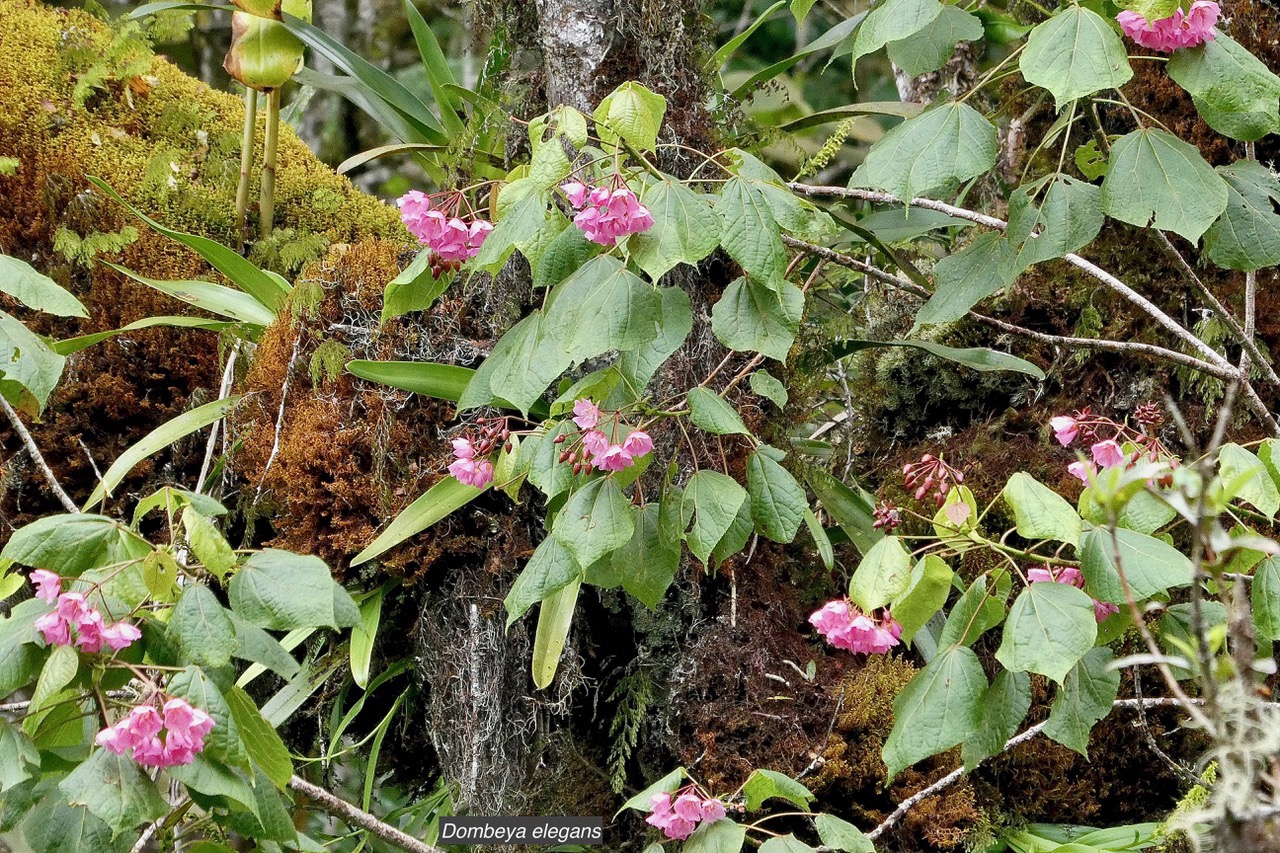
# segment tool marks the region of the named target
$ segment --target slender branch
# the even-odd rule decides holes
[[[205,482],[212,464],[212,459],[216,450],[217,439],[220,427],[225,421],[225,417],[214,422],[207,442],[205,456],[196,482],[195,493],[199,494],[203,492]],[[218,395],[218,399],[224,399],[229,396],[231,386],[234,380],[234,370],[241,342],[237,340],[229,353]]]
[[[1237,371],[1229,365],[1224,367],[1201,360],[1187,354],[1155,345],[1132,341],[1115,341],[1048,334],[1021,327],[971,310],[968,314],[978,321],[1006,332],[1042,342],[1065,347],[1144,355],[1178,364],[1227,381],[1237,379]],[[932,293],[914,282],[880,269],[856,258],[784,235],[785,243],[842,266],[857,270],[875,279],[923,299],[928,299]]]
[[[1221,366],[1232,367],[1225,358],[1147,299],[1116,277],[1080,256],[1072,253],[1064,256],[1064,260],[1101,282],[1137,306],[1177,337],[1198,351],[1210,362]],[[833,186],[816,186],[790,182],[789,187],[794,191],[807,195],[845,197],[881,203],[902,204],[901,200],[889,193]],[[1004,220],[964,208],[931,199],[915,198],[910,201],[911,205],[933,210],[1003,231],[1008,227]]]
[[[289,780],[289,787],[313,800],[325,810],[352,825],[368,831],[377,837],[410,853],[444,853],[441,849],[414,838],[395,827],[383,822],[373,815],[339,798],[328,791],[302,779],[295,775]]]
[[[11,424],[22,440],[29,454],[42,472],[52,492],[66,510],[70,513],[76,514],[80,512],[79,508],[61,486],[56,477],[44,458],[30,433],[22,422],[18,414],[6,399],[0,396],[0,402]]]
[[[912,808],[920,802],[943,791],[963,778],[966,772],[964,767],[960,767],[923,789],[904,800],[877,826],[866,834],[873,841],[893,826]],[[1173,707],[1184,708],[1184,703],[1176,699],[1160,697],[1140,699],[1120,699],[1113,702],[1112,708],[1141,709],[1160,707]],[[1032,739],[1042,731],[1049,721],[1047,720],[1033,726],[1009,739],[998,755]],[[834,848],[820,847],[819,851],[830,851]],[[1199,700],[1189,700],[1193,705],[1199,704]]]

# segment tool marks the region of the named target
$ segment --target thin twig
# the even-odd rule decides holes
[[[909,810],[920,802],[946,789],[963,778],[966,772],[964,767],[960,767],[903,801],[877,826],[865,835],[873,841],[898,822]],[[1133,709],[1137,708],[1172,707],[1184,708],[1184,703],[1176,699],[1160,697],[1137,700],[1133,699],[1120,699],[1113,702],[1113,710],[1117,708]],[[1047,720],[1031,727],[1007,741],[998,755],[1034,738],[1050,722]],[[819,847],[818,851],[831,851],[835,848]],[[1193,705],[1200,704],[1198,700],[1190,700]]]
[[[326,811],[340,818],[349,824],[365,830],[385,841],[411,853],[444,853],[441,849],[428,844],[412,837],[395,827],[383,822],[373,815],[339,798],[333,794],[295,775],[289,780],[289,787],[313,800]]]
[[[76,514],[80,512],[79,508],[61,486],[56,477],[44,458],[30,433],[22,422],[18,414],[6,399],[0,396],[0,402],[11,424],[22,440],[29,454],[42,472],[52,492],[66,510],[70,513]]]
[[[256,504],[261,495],[267,474],[280,449],[280,437],[285,415],[287,398],[292,378],[293,367],[297,357],[302,335],[301,330],[293,343],[291,356],[287,366],[281,393],[281,399],[275,426],[273,445],[259,482],[253,502]]]
[[[195,493],[199,494],[203,492],[205,482],[212,464],[212,459],[215,453],[219,428],[225,421],[225,416],[212,424],[209,437],[207,442],[205,455],[196,484]],[[221,381],[218,399],[224,399],[229,396],[234,377],[234,369],[240,347],[240,341],[237,340],[230,351]]]
[[[1140,667],[1135,665],[1132,669],[1135,696],[1138,700],[1137,709],[1139,724],[1149,748],[1162,761],[1179,777],[1192,786],[1201,785],[1201,781],[1197,776],[1176,760],[1161,748],[1150,727],[1147,717],[1145,706],[1141,703],[1143,698]]]

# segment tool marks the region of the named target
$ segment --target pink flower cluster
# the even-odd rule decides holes
[[[597,428],[601,420],[601,411],[595,403],[586,397],[575,402],[573,422],[583,431],[582,448],[591,455],[589,464],[596,469],[608,472],[622,471],[634,464],[635,459],[653,451],[653,440],[646,432],[639,430],[631,431],[621,443],[612,442],[606,434]]]
[[[590,187],[580,182],[574,181],[561,186],[572,206],[579,211],[574,218],[574,222],[590,241],[606,246],[613,246],[618,238],[647,230],[654,224],[650,211],[640,202],[634,192],[628,188],[619,176],[615,176],[613,190],[603,186]]]
[[[492,482],[494,477],[494,466],[490,460],[482,456],[477,459],[477,450],[470,439],[459,437],[452,440],[453,451],[455,459],[448,467],[448,472],[461,483],[483,489]]]
[[[902,630],[886,608],[878,621],[862,611],[846,598],[829,602],[809,617],[809,622],[835,647],[862,654],[883,654],[899,644]]]
[[[1055,572],[1046,567],[1027,570],[1027,578],[1030,583],[1049,582],[1054,582],[1066,584],[1084,590],[1086,585],[1079,569],[1072,567],[1059,568]],[[1100,623],[1113,614],[1119,612],[1119,606],[1094,599],[1093,603],[1096,621]]]
[[[36,598],[56,604],[55,609],[36,619],[34,625],[48,645],[74,645],[86,653],[94,654],[100,652],[104,645],[115,651],[125,648],[141,637],[140,629],[124,620],[107,626],[100,611],[88,605],[82,593],[61,592],[62,580],[56,573],[42,569],[31,572],[29,577],[36,589]]]
[[[172,698],[163,704],[163,713],[152,704],[137,705],[116,724],[100,731],[94,742],[119,756],[132,751],[132,759],[141,765],[166,767],[190,764],[196,755],[204,750],[204,739],[216,724],[211,716],[180,698]]]
[[[651,813],[645,822],[662,830],[668,839],[685,840],[691,835],[700,823],[713,823],[725,817],[726,811],[722,802],[713,798],[701,798],[690,788],[681,793],[673,800],[670,793],[659,793],[650,798]]]
[[[493,227],[490,222],[476,217],[469,225],[456,215],[461,198],[457,196],[450,211],[433,208],[431,196],[415,190],[399,198],[397,202],[403,222],[408,230],[443,260],[447,262],[460,263],[476,255]]]
[[[1182,49],[1195,47],[1215,38],[1214,28],[1221,11],[1218,3],[1211,0],[1195,0],[1185,14],[1180,7],[1172,16],[1152,21],[1135,12],[1126,10],[1119,13],[1117,20],[1126,34],[1141,46],[1154,50],[1167,53]]]
[[[1076,461],[1068,465],[1067,471],[1087,485],[1091,477],[1096,475],[1099,468],[1107,468],[1124,464],[1130,460],[1116,438],[1095,441],[1090,448],[1092,462]],[[1056,439],[1064,446],[1070,446],[1085,430],[1084,420],[1066,416],[1056,416],[1050,420],[1050,427],[1054,431]]]

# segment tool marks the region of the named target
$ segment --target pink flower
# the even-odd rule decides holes
[[[70,645],[71,641],[70,632],[70,624],[55,611],[51,611],[35,620],[34,626],[43,636],[46,643],[51,646]]]
[[[706,823],[713,823],[725,817],[726,811],[724,805],[719,799],[710,798],[703,801],[701,820]]]
[[[576,401],[573,408],[574,416],[573,421],[581,430],[593,430],[599,422],[601,415],[600,409],[588,398],[583,398]]]
[[[36,589],[36,598],[52,603],[56,600],[61,590],[61,579],[56,573],[42,569],[38,569],[31,572],[28,577]]]
[[[1068,416],[1055,416],[1050,421],[1050,427],[1054,431],[1056,439],[1064,446],[1068,446],[1076,439],[1079,429],[1077,422],[1072,418]]]
[[[623,445],[624,451],[633,457],[637,457],[645,455],[653,449],[653,442],[651,437],[644,431],[636,430],[629,434]]]
[[[128,730],[124,720],[114,725],[100,731],[95,738],[95,744],[103,747],[114,754],[122,755],[135,746],[135,742],[133,736]]]
[[[1124,450],[1120,449],[1120,444],[1113,438],[1109,438],[1105,441],[1100,441],[1088,450],[1093,456],[1093,461],[1104,468],[1110,468],[1124,462]]]
[[[1093,602],[1096,622],[1100,623],[1106,620],[1109,616],[1119,612],[1119,608],[1117,605],[1100,601],[1095,599]]]
[[[589,240],[605,246],[614,246],[618,238],[649,229],[654,223],[651,213],[638,199],[634,192],[622,184],[621,177],[615,177],[614,182],[618,188],[611,190],[602,186],[593,188],[583,196],[584,186],[576,182],[562,186],[574,207],[582,209],[574,216],[574,222]]]
[[[697,816],[692,819],[680,816],[672,807],[671,794],[662,793],[651,798],[650,803],[652,812],[646,819],[647,823],[661,829],[667,838],[675,840],[683,840],[693,833],[701,816],[700,802],[697,797],[690,794],[682,794],[676,802],[691,797],[698,806]]]
[[[105,626],[100,612],[92,608],[79,623],[77,627],[78,635],[75,641],[75,645],[87,653],[95,654],[100,651],[104,643],[102,632]]]
[[[454,456],[458,459],[472,459],[475,455],[475,449],[470,439],[460,437],[452,439],[452,444]]]
[[[702,799],[692,792],[687,792],[677,797],[672,806],[672,811],[679,817],[694,822],[701,820],[702,816]]]
[[[588,452],[594,455],[598,455],[604,452],[608,448],[609,444],[608,438],[603,432],[593,429],[583,434],[582,441],[583,448]]]
[[[571,205],[575,208],[581,208],[585,205],[589,187],[580,182],[574,181],[561,185],[560,189],[565,193]]]
[[[137,764],[163,767],[168,765],[168,759],[162,742],[158,736],[151,736],[137,739],[134,745],[132,757]]]
[[[151,705],[141,705],[133,707],[125,720],[129,731],[136,739],[144,739],[156,736],[160,733],[164,726],[163,718],[158,709]]]
[[[68,592],[60,595],[54,612],[67,621],[78,626],[79,622],[85,619],[91,611],[86,602],[84,595],[80,593]]]
[[[141,638],[141,631],[133,624],[121,621],[101,630],[100,635],[104,643],[114,651],[122,650]]]
[[[1093,464],[1088,462],[1076,461],[1067,466],[1067,471],[1086,485],[1089,484],[1091,477],[1096,476],[1097,471]]]
[[[611,445],[603,452],[593,456],[591,463],[597,469],[608,472],[619,472],[629,467],[634,463],[631,456],[621,445]]]
[[[1186,14],[1179,8],[1171,16],[1150,22],[1140,14],[1132,11],[1123,11],[1116,17],[1126,35],[1142,46],[1157,51],[1168,53],[1181,49],[1195,47],[1215,38],[1214,28],[1221,11],[1218,3],[1211,0],[1195,0]]]
[[[879,622],[863,612],[846,599],[830,601],[809,617],[810,624],[835,647],[862,654],[884,654],[900,643],[901,626],[885,611]]]
[[[477,488],[485,488],[494,480],[494,469],[492,463],[486,459],[477,460],[473,459],[459,458],[448,466],[449,473],[462,483]]]

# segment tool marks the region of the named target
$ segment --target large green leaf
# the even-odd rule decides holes
[[[922,670],[915,675],[894,701],[894,725],[883,747],[883,756],[890,780],[907,767],[960,744],[978,721],[988,684],[981,663],[970,648],[953,646],[942,651]]]
[[[583,580],[583,570],[571,552],[554,536],[549,536],[536,549],[504,600],[508,627],[523,615],[533,605],[548,598],[571,583]]]
[[[398,514],[385,530],[376,537],[374,541],[352,559],[353,566],[369,561],[424,530],[476,498],[485,491],[462,483],[448,475],[439,481],[426,492]]]
[[[727,817],[715,822],[703,822],[683,844],[681,848],[682,853],[739,853],[745,843],[746,829]]]
[[[193,666],[173,675],[166,690],[172,695],[185,699],[193,706],[209,713],[215,724],[206,737],[206,755],[234,767],[250,769],[249,756],[238,724],[225,696],[200,667]]]
[[[1224,213],[1205,233],[1205,248],[1210,259],[1220,267],[1236,270],[1259,270],[1280,265],[1280,182],[1268,168],[1254,161],[1244,160],[1217,169],[1228,187],[1228,204]]]
[[[0,253],[0,291],[16,299],[27,307],[57,316],[87,318],[89,314],[79,300],[48,277],[38,272],[27,263],[11,256]]]
[[[65,362],[65,358],[13,316],[0,311],[0,394],[17,408],[34,409],[34,413],[42,411],[61,378]],[[28,404],[33,399],[35,403],[34,408]]]
[[[919,349],[937,357],[983,372],[1000,371],[1012,371],[1026,374],[1038,379],[1045,379],[1044,371],[1022,358],[984,348],[955,348],[926,341],[905,340],[901,341],[850,340],[842,341],[828,352],[829,358],[833,361],[865,349],[892,346],[905,346]]]
[[[1079,543],[1083,523],[1075,510],[1065,499],[1024,472],[1016,472],[1008,481],[1003,491],[1003,497],[1014,511],[1018,535],[1026,539],[1051,539],[1074,545]]]
[[[757,451],[749,455],[747,467],[747,481],[751,515],[757,529],[768,539],[785,544],[794,540],[808,506],[804,491],[789,472],[767,455]]]
[[[931,193],[983,174],[995,164],[997,151],[996,128],[968,104],[953,102],[929,110],[896,126],[872,147],[850,181],[850,186],[882,189],[904,201]]]
[[[741,508],[748,498],[746,490],[730,477],[715,471],[701,470],[694,474],[687,483],[681,497],[681,517],[687,519],[692,517],[692,522],[685,532],[685,539],[691,552],[703,563],[707,563],[712,551],[733,524]]]
[[[636,148],[643,150],[652,150],[656,144],[657,136],[662,124],[666,108],[666,99],[634,81],[626,81],[602,100],[593,115],[602,139],[608,143],[619,137]]]
[[[1029,709],[1031,702],[1031,683],[1028,673],[1002,670],[996,676],[984,698],[980,714],[974,729],[965,738],[962,749],[962,760],[966,769],[970,770],[986,759],[999,754],[1008,740],[1013,737]]]
[[[1195,48],[1174,51],[1166,67],[1170,77],[1190,93],[1199,114],[1213,129],[1227,136],[1246,141],[1256,141],[1272,133],[1280,132],[1280,79],[1256,56],[1220,29],[1212,39]]]
[[[960,250],[941,259],[934,265],[935,292],[917,314],[915,328],[931,325],[949,323],[964,317],[973,306],[983,299],[1012,285],[1018,275],[1017,254],[1009,240],[994,232],[987,232],[979,236]]]
[[[248,755],[274,785],[282,790],[286,788],[293,772],[292,762],[289,751],[272,725],[264,718],[257,705],[242,688],[234,685],[224,697],[238,728]]]
[[[786,282],[776,288],[767,287],[748,277],[739,277],[732,282],[712,308],[712,331],[721,343],[732,350],[758,352],[781,362],[785,361],[798,332],[804,309],[805,299],[799,288]]]
[[[744,784],[742,790],[747,811],[751,812],[759,810],[764,802],[772,798],[784,799],[800,809],[807,809],[809,804],[814,798],[814,794],[802,784],[782,773],[764,768],[753,771]]]
[[[1219,476],[1229,489],[1230,495],[1251,505],[1267,516],[1274,516],[1280,509],[1280,491],[1263,461],[1253,453],[1235,443],[1226,443],[1218,450]]]
[[[1124,43],[1109,22],[1093,11],[1082,6],[1070,5],[1031,30],[1019,62],[1020,72],[1028,83],[1047,89],[1052,93],[1059,110],[1066,102],[1107,89],[1119,88],[1133,76]]]
[[[921,30],[905,38],[890,42],[888,46],[888,55],[891,61],[912,78],[943,68],[953,55],[957,44],[962,41],[975,41],[982,38],[984,31],[981,19],[955,6],[944,6],[936,18]]]
[[[27,735],[7,720],[0,720],[0,793],[6,793],[16,786],[39,775],[40,771],[40,756],[38,750]]]
[[[781,239],[781,232],[768,201],[760,189],[741,177],[733,177],[725,184],[715,205],[715,212],[722,220],[721,243],[729,254],[751,278],[775,290],[781,287],[786,265],[786,252]]]
[[[140,283],[194,306],[231,319],[262,327],[271,325],[276,319],[276,314],[248,293],[228,287],[208,282],[191,280],[175,281],[154,280],[121,266],[102,260],[102,264]]]
[[[1040,199],[1036,200],[1042,182],[1020,187],[1010,198],[1009,223],[1005,234],[1008,240],[1018,246],[1017,269],[1024,269],[1033,264],[1062,257],[1086,246],[1096,238],[1104,222],[1101,204],[1101,191],[1097,186],[1063,175],[1054,175],[1049,180],[1048,188]]]
[[[835,850],[847,853],[875,853],[873,842],[855,826],[841,819],[825,813],[819,813],[813,819],[822,844]]]
[[[1010,610],[1001,645],[996,654],[996,659],[1009,670],[1042,674],[1060,683],[1071,669],[1096,642],[1097,628],[1092,601],[1088,595],[1068,584],[1043,582],[1031,584],[1020,593]]]
[[[1120,671],[1109,667],[1115,656],[1106,646],[1090,649],[1071,670],[1059,688],[1052,704],[1049,719],[1044,729],[1045,735],[1088,758],[1089,735],[1095,723],[1110,713],[1120,685]]]
[[[896,536],[887,536],[876,543],[861,561],[851,578],[849,588],[850,598],[863,610],[868,612],[887,604],[907,591],[911,581],[913,564],[911,555]]]
[[[500,338],[493,350],[473,376],[458,402],[459,411],[490,404],[499,399],[508,401],[521,412],[528,413],[548,387],[572,362],[561,337],[567,330],[536,311],[520,321]]]
[[[572,494],[556,518],[551,532],[581,566],[589,566],[607,554],[624,545],[631,539],[635,529],[634,509],[622,492],[614,477],[603,477],[592,480]]]
[[[401,272],[385,286],[380,323],[384,325],[392,319],[413,312],[427,310],[447,288],[452,277],[445,274],[436,279],[432,269],[433,253],[432,249],[422,249],[407,268]]]
[[[107,470],[85,504],[86,510],[96,505],[120,485],[132,469],[146,458],[192,433],[220,420],[233,410],[241,398],[240,394],[205,404],[175,417],[153,430],[125,451]]]
[[[627,240],[626,249],[631,258],[655,281],[680,263],[694,264],[706,257],[719,245],[720,237],[719,223],[706,200],[693,192],[684,183],[674,180],[663,180],[651,184],[643,196],[643,202],[653,216],[654,224],[648,230],[631,235]]]
[[[84,514],[46,516],[22,527],[12,533],[8,542],[0,553],[0,557],[22,565],[55,571],[62,576],[78,576],[89,570],[133,559],[140,559],[153,550],[150,545],[125,525],[104,515]]]
[[[659,504],[651,502],[637,512],[635,531],[631,539],[607,558],[624,589],[650,608],[656,608],[673,580],[679,567],[681,552],[678,539],[670,539],[662,534],[660,519],[661,509]]]
[[[690,409],[689,420],[699,428],[718,435],[749,434],[738,413],[720,396],[705,388],[695,387],[689,391],[687,399]]]
[[[901,627],[901,641],[908,644],[915,635],[945,604],[951,589],[954,572],[941,557],[930,554],[919,560],[912,570],[908,587],[891,602],[892,615]]]
[[[1280,557],[1268,557],[1256,567],[1250,591],[1254,623],[1258,639],[1265,642],[1280,640]]]
[[[273,549],[268,549],[253,554],[231,579],[228,592],[230,606],[241,617],[250,623],[269,630],[290,630],[323,627],[335,629],[354,626],[359,623],[358,609],[344,589],[334,581],[327,565],[317,557]]]
[[[542,690],[552,682],[567,639],[581,584],[575,581],[545,599],[541,606],[533,645],[532,672],[535,686]]]
[[[52,790],[47,790],[22,823],[22,835],[34,853],[129,853],[138,837],[136,833],[115,833],[110,826],[83,806],[72,806],[66,797],[54,794]]]
[[[177,645],[186,659],[198,664],[214,667],[227,665],[237,648],[235,628],[226,610],[211,591],[202,583],[191,583],[186,587],[173,610],[166,628],[166,636]]]
[[[1162,130],[1142,129],[1127,133],[1114,143],[1106,175],[1102,185],[1102,208],[1107,215],[1132,225],[1172,231],[1195,243],[1227,207],[1228,192],[1226,183],[1204,160],[1195,147]]]
[[[851,45],[852,59],[855,63],[858,58],[875,51],[891,42],[904,39],[923,30],[942,14],[944,6],[936,0],[881,0],[878,6],[869,13],[858,28]],[[834,55],[838,57],[849,51],[840,48]]]
[[[1186,556],[1162,540],[1131,530],[1116,528],[1114,544],[1110,532],[1105,528],[1090,526],[1084,534],[1080,556],[1082,573],[1090,595],[1101,601],[1122,605],[1127,602],[1120,576],[1122,571],[1135,599],[1140,600],[1166,592],[1169,588],[1188,585],[1192,579],[1192,566]]]
[[[166,227],[142,213],[127,202],[105,182],[98,178],[89,175],[88,180],[97,188],[125,207],[159,233],[182,244],[197,253],[213,267],[270,311],[275,311],[288,293],[288,287],[259,268],[231,249],[207,237],[183,233]]]
[[[621,353],[616,364],[629,386],[639,393],[643,391],[662,364],[682,345],[692,329],[693,319],[690,297],[681,289],[674,287],[656,288],[661,301],[655,328],[655,335],[649,343],[635,350]]]

